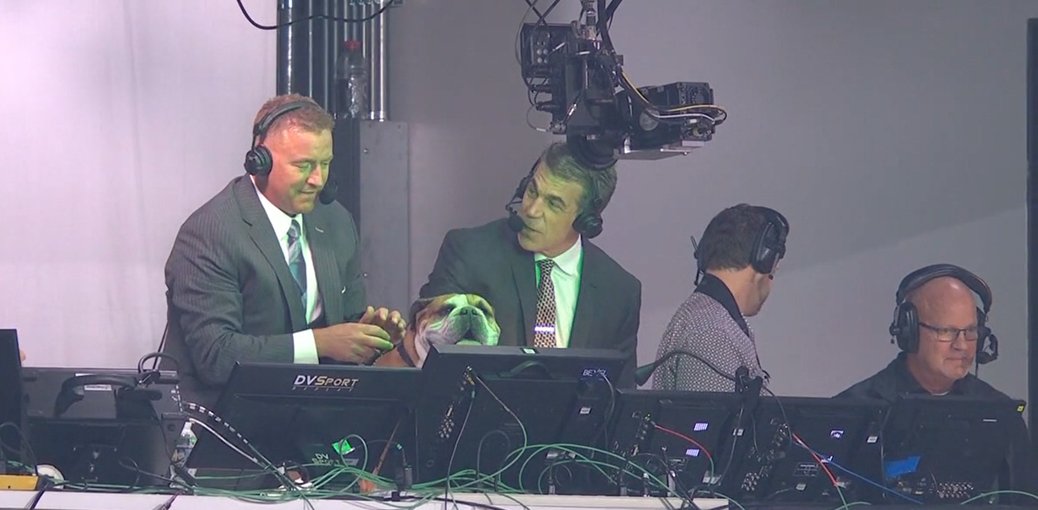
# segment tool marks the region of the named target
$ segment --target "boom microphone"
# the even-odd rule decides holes
[[[335,201],[338,194],[338,185],[336,180],[330,177],[329,178],[325,186],[319,194],[319,199],[321,203],[326,205]]]
[[[513,232],[518,233],[522,231],[525,227],[525,223],[524,222],[515,209],[515,202],[511,202],[505,206],[509,214],[507,221],[508,226]]]

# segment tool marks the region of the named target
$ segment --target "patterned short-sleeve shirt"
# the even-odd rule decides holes
[[[709,361],[722,372],[732,376],[740,366],[748,368],[750,377],[765,376],[759,362],[752,331],[743,321],[745,332],[735,318],[742,318],[737,309],[732,312],[711,294],[730,302],[730,306],[734,307],[734,299],[722,282],[711,275],[706,275],[714,280],[703,284],[678,309],[666,329],[655,359],[660,359],[673,350],[689,351]],[[692,391],[733,392],[735,385],[733,381],[717,373],[695,358],[678,354],[657,369],[653,378],[653,389]],[[717,289],[719,284],[723,290],[711,292],[701,292],[703,285]]]

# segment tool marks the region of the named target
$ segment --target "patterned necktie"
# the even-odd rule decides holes
[[[302,244],[300,238],[301,229],[297,220],[293,219],[288,232],[288,263],[291,274],[299,289],[304,311],[306,310],[307,298],[306,264],[302,250]]]
[[[536,320],[534,328],[534,347],[549,348],[556,347],[556,325],[557,317],[554,287],[551,277],[551,272],[555,264],[551,259],[544,259],[537,262],[540,270]]]

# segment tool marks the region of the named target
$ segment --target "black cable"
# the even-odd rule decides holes
[[[129,488],[145,488],[139,484],[141,475],[161,481],[171,487],[175,486],[181,486],[185,489],[191,489],[186,484],[169,477],[143,470],[139,466],[133,459],[127,456],[122,456],[117,462],[119,466],[125,469],[134,471],[136,475],[136,479],[134,484]],[[132,466],[124,463],[124,461],[132,462]]]
[[[552,4],[544,11],[543,18],[545,18],[545,20],[556,7],[560,2],[562,0],[554,0]]]
[[[333,17],[319,14],[296,20],[286,23],[281,23],[273,25],[262,25],[258,23],[250,16],[241,0],[236,0],[241,11],[249,23],[256,28],[263,30],[274,30],[297,23],[308,21],[315,19],[320,19],[350,23],[361,23],[369,21],[379,16],[388,8],[394,4],[395,0],[383,0],[385,3],[379,10],[372,14],[363,18],[356,19]]]
[[[40,489],[33,497],[24,508],[27,510],[34,510],[36,509],[44,494],[50,487],[50,483],[48,479],[43,478],[37,483],[40,483]]]
[[[619,6],[622,0],[612,0],[606,8],[604,13],[599,15],[605,20],[605,23],[610,24],[612,21],[614,14],[616,10]]]
[[[477,446],[475,471],[476,469],[477,480],[482,473],[480,468],[482,453],[482,449],[485,442],[493,435],[501,435],[505,441],[505,450],[506,454],[499,466],[499,470],[502,465],[503,467],[504,458],[507,458],[507,452],[512,451],[512,447],[511,440],[505,432],[499,429],[495,429],[483,435]],[[499,480],[499,476],[493,478],[493,486],[496,490]]]
[[[17,434],[23,448],[20,452],[29,457],[25,459],[20,459],[27,462],[32,468],[34,474],[39,477],[38,468],[38,459],[34,451],[25,434],[17,424],[10,422],[0,423],[0,432],[1,434],[5,427],[13,428]],[[18,453],[17,449],[12,449],[2,441],[2,433],[0,436],[0,449],[5,448]]]
[[[475,388],[473,388],[471,393],[467,410],[453,447],[452,452],[447,465],[445,488],[443,500],[445,510],[447,507],[447,502],[449,497],[451,473],[452,466],[465,429],[473,408],[475,401]]]
[[[547,22],[545,18],[545,14],[542,14],[535,6],[539,0],[524,0],[528,6],[528,8],[536,14],[538,18],[537,24],[546,26]]]
[[[172,362],[174,366],[174,370],[178,372],[180,371],[179,362],[174,356],[160,352],[153,352],[146,354],[139,359],[137,366],[137,370],[139,374],[144,374],[147,372],[158,372],[158,366],[161,360],[168,360]],[[144,364],[150,359],[156,360],[151,369],[145,369]]]
[[[169,510],[176,499],[179,495],[179,493],[175,493],[164,502],[157,506],[152,510]]]
[[[711,494],[716,496],[716,488],[721,485],[732,464],[737,443],[740,436],[739,434],[733,434],[732,442],[729,456],[724,466],[724,471],[717,475],[716,483],[711,484]],[[745,405],[741,405],[736,421],[735,425],[737,428],[742,426],[742,420],[745,409]],[[755,431],[751,432],[755,434]]]

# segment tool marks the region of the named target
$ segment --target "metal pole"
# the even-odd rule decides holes
[[[1038,315],[1034,311],[1038,298],[1038,18],[1028,19],[1027,32],[1027,102],[1027,160],[1028,164],[1027,177],[1027,258],[1028,304],[1027,311],[1028,323],[1028,397],[1031,401],[1038,396]],[[1038,406],[1028,406],[1030,427],[1033,437],[1035,428],[1038,424]],[[1037,452],[1038,443],[1031,441]]]
[[[293,0],[280,0],[277,9],[277,22],[282,27],[277,30],[276,71],[276,93],[280,95],[292,92],[292,70],[293,66],[292,45],[293,25],[287,25],[292,19]]]
[[[388,111],[387,90],[388,76],[387,78],[388,62],[387,41],[389,18],[388,9],[376,19],[376,57],[372,62],[372,74],[375,78],[372,82],[371,103],[373,119],[379,121],[388,121]],[[381,0],[378,5],[379,9],[385,4],[394,0]]]

